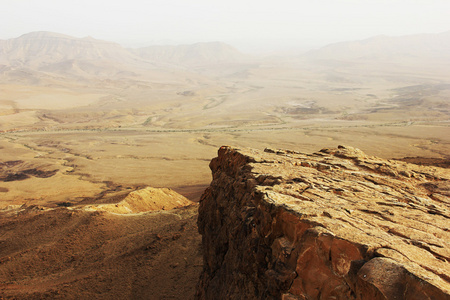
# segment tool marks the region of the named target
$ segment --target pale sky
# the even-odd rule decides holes
[[[78,37],[92,36],[97,39],[113,41],[127,47],[137,47],[168,43],[172,44],[211,41],[222,41],[231,44],[244,51],[251,52],[266,52],[290,47],[303,48],[316,47],[339,41],[363,39],[378,35],[398,36],[420,33],[438,33],[450,30],[450,0],[270,0],[124,0],[0,0],[0,39],[13,38],[32,31],[51,31]]]

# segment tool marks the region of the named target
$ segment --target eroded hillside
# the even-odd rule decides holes
[[[132,192],[123,200],[115,204],[83,205],[67,207],[51,208],[40,205],[25,205],[18,207],[12,207],[0,211],[0,299],[187,299],[193,297],[197,280],[201,269],[201,246],[196,224],[198,206],[175,192],[165,189],[148,189]]]

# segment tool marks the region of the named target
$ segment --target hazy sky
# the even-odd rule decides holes
[[[362,39],[377,35],[403,35],[419,33],[436,33],[450,30],[450,0],[269,0],[129,0],[123,1],[109,0],[0,0],[0,39],[13,38],[32,31],[51,31],[79,37],[91,36],[98,39],[114,41],[128,47],[138,47],[158,43],[186,43],[217,40],[230,43],[245,51],[259,50],[263,52],[281,49],[288,46],[300,48],[305,47],[318,46],[338,41]]]

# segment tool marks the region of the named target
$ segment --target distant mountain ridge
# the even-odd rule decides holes
[[[95,39],[91,37],[78,38],[58,33],[40,31],[28,33],[16,38],[0,41],[0,75],[4,78],[17,78],[25,76],[33,82],[36,72],[59,76],[68,76],[90,80],[94,77],[105,78],[127,78],[139,76],[152,71],[154,78],[172,72],[187,72],[217,76],[217,70],[221,69],[222,75],[233,74],[244,71],[248,68],[258,67],[258,61],[240,52],[228,44],[217,42],[198,43],[189,45],[167,46],[152,46],[134,49],[125,48],[117,43]],[[420,67],[434,64],[446,69],[450,62],[450,31],[439,34],[425,34],[395,37],[379,36],[363,40],[337,43],[329,45],[302,55],[300,59],[316,63],[347,65],[351,62],[368,62],[372,64],[378,62],[401,64],[407,66],[412,63],[420,62]],[[287,57],[294,60],[299,57]],[[214,70],[210,74],[207,70]]]
[[[208,43],[197,43],[189,45],[169,46],[151,46],[138,49],[133,51],[143,58],[152,60],[192,65],[208,62],[209,63],[217,63],[243,60],[244,55],[230,45],[220,42],[210,42]]]
[[[164,63],[166,68],[168,63],[181,65],[206,64],[214,62],[228,62],[236,60],[243,55],[231,46],[221,43],[200,43],[192,45],[176,46],[156,46],[139,49],[127,49],[116,43],[95,39],[91,37],[77,38],[57,33],[47,32],[33,32],[8,40],[0,40],[0,64],[16,67],[25,67],[35,69],[55,69],[60,65],[65,66],[73,64],[84,64],[88,62],[96,64],[101,61],[119,65],[137,65],[141,67],[146,65],[153,66]]]
[[[366,59],[377,60],[387,60],[408,58],[422,58],[445,59],[450,59],[450,31],[437,34],[421,34],[395,37],[385,36],[377,36],[363,40],[341,42],[328,45],[319,49],[308,52],[305,57],[313,59],[353,60],[362,60]]]
[[[43,32],[33,32],[13,39],[5,40],[0,40],[0,62],[4,63],[5,61],[16,66],[24,65],[34,68],[67,60],[74,60],[78,59],[87,60],[100,60],[123,61],[133,59],[131,53],[118,44],[94,39],[89,37],[85,38],[75,38],[57,33]]]

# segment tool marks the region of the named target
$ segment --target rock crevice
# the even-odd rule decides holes
[[[210,164],[214,179],[201,198],[198,225],[203,240],[204,268],[197,287],[197,299],[450,299],[450,234],[448,230],[450,222],[449,173],[446,169],[414,165],[403,162],[372,157],[355,148],[340,146],[334,149],[324,149],[312,154],[270,149],[262,151],[221,147],[217,156]]]

